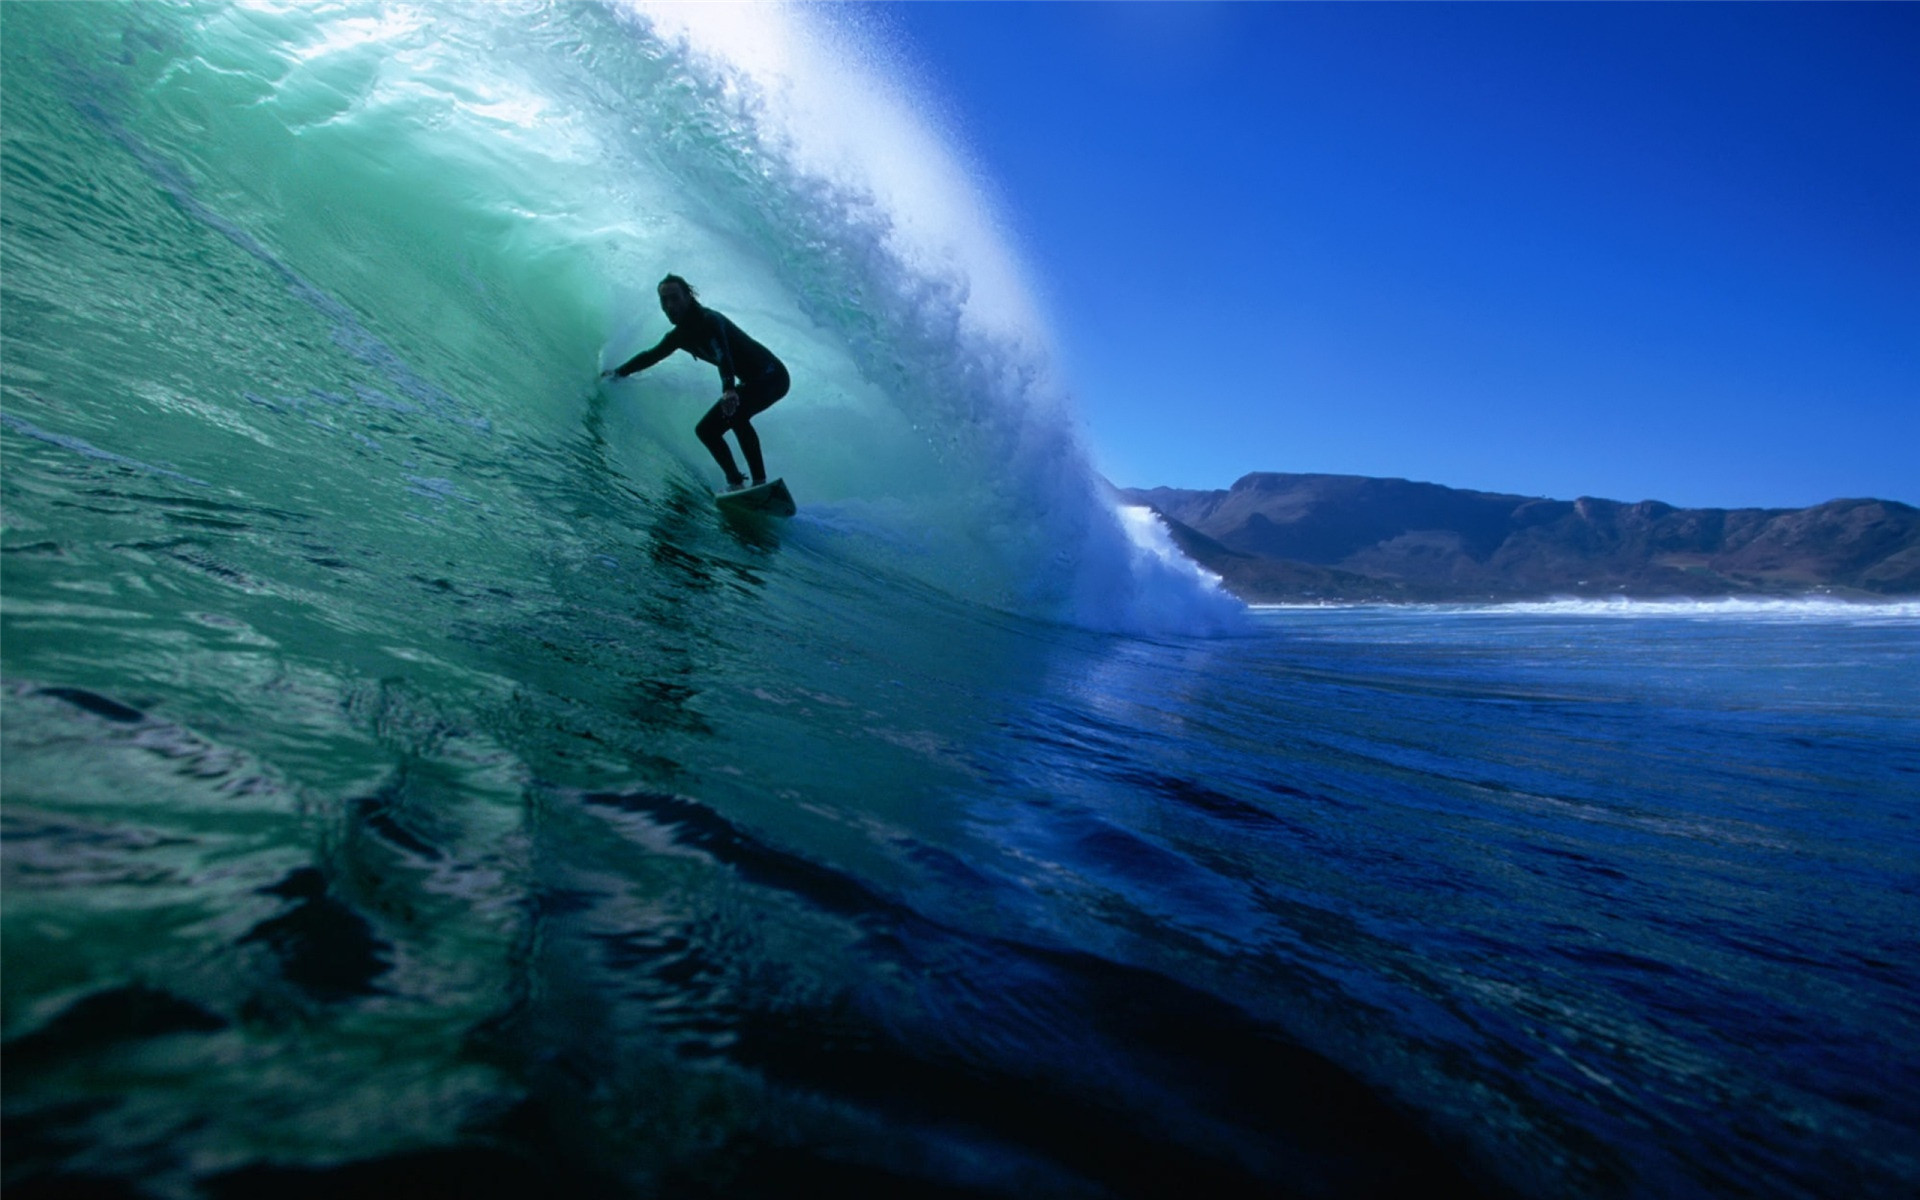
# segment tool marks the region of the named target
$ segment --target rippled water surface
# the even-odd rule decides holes
[[[717,662],[662,672],[641,638],[591,635],[623,611],[578,602],[478,642],[503,648],[489,690],[399,664],[376,682],[268,666],[255,686],[203,698],[8,673],[6,809],[9,1166],[269,1186],[291,1167],[397,1173],[434,1151],[435,1173],[573,1170],[605,1187],[753,1194],[873,1176],[1014,1194],[1158,1194],[1193,1178],[1220,1192],[1626,1194],[1899,1195],[1915,1176],[1915,691],[1913,623],[1366,610],[1266,613],[1248,636],[1205,642],[1113,640],[855,586],[799,652],[734,654],[740,630],[695,635]],[[808,574],[802,535],[742,558],[770,576]],[[181,639],[130,635],[126,654],[166,662]],[[590,777],[627,756],[651,779],[596,787]],[[11,616],[10,648],[65,619]],[[772,616],[741,599],[746,636]]]

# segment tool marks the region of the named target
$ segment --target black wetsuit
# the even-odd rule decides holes
[[[745,334],[722,313],[697,305],[693,311],[655,346],[633,357],[614,371],[621,378],[653,366],[680,349],[717,366],[724,391],[731,390],[738,396],[738,405],[730,416],[723,412],[724,400],[714,405],[697,424],[695,432],[721,466],[730,485],[742,479],[722,434],[731,428],[739,442],[755,484],[767,479],[759,440],[749,420],[783,397],[791,386],[787,369],[774,354]]]

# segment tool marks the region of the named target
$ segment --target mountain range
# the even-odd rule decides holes
[[[1224,490],[1116,489],[1126,503],[1150,507],[1164,520],[1177,546],[1248,602],[1511,600],[1560,596],[1694,597],[1830,595],[1863,599],[1920,595],[1920,509],[1888,500],[1844,499],[1802,509],[1682,509],[1655,501],[1627,503],[1589,497],[1565,500],[1471,491],[1406,480],[1337,475],[1253,473]]]

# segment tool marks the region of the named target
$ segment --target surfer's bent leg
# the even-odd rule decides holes
[[[786,394],[790,386],[790,378],[783,366],[777,364],[755,380],[741,382],[736,388],[739,404],[731,418],[721,417],[718,405],[707,414],[696,431],[716,457],[731,482],[736,478],[732,458],[721,435],[725,428],[731,428],[739,442],[754,484],[764,483],[767,477],[758,436],[750,422],[751,418],[766,410]]]
[[[765,482],[767,477],[757,432],[752,427],[749,421],[743,417],[734,422],[732,427],[746,461],[752,484],[756,486]]]
[[[736,485],[744,479],[737,467],[730,449],[724,440],[723,433],[728,424],[728,418],[722,415],[720,404],[715,404],[695,427],[696,436],[709,450],[722,470],[729,485]]]

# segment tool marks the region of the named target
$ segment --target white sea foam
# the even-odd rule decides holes
[[[1647,617],[1672,617],[1716,619],[1808,621],[1920,621],[1920,601],[1904,600],[1872,601],[1822,597],[1776,598],[1731,597],[1714,599],[1640,599],[1618,598],[1592,599],[1569,598],[1484,606],[1474,610],[1495,614],[1594,616],[1626,618]]]
[[[1636,619],[1651,618],[1754,621],[1855,623],[1920,621],[1920,600],[1860,600],[1816,596],[1787,598],[1732,597],[1709,599],[1568,598],[1484,604],[1438,604],[1377,606],[1326,604],[1269,604],[1252,606],[1255,610],[1279,612],[1323,608],[1383,607],[1484,617],[1521,616]]]

